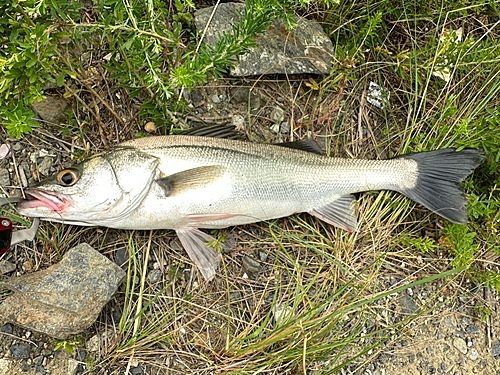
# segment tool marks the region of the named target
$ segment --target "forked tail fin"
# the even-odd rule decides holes
[[[416,161],[418,170],[417,181],[413,188],[400,190],[403,194],[446,219],[459,224],[466,224],[467,220],[467,210],[466,206],[467,202],[462,186],[462,180],[472,173],[484,158],[484,151],[476,149],[464,149],[460,151],[453,149],[443,149],[439,150],[402,155],[399,158]]]

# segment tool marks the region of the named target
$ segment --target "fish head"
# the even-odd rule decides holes
[[[119,150],[112,149],[112,151],[94,156],[83,162],[61,171],[24,191],[29,198],[18,203],[17,208],[20,214],[31,217],[38,217],[47,220],[79,225],[102,225],[109,226],[129,215],[134,209],[138,207],[147,194],[153,178],[157,173],[156,169],[158,162],[154,157],[132,150]]]

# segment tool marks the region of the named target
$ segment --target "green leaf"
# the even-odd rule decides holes
[[[9,38],[10,42],[15,42],[17,39],[19,35],[19,30],[18,28],[14,28],[11,33]]]
[[[33,58],[26,63],[26,67],[29,68],[33,66],[37,63],[38,60],[35,58]]]
[[[57,83],[58,87],[62,87],[64,85],[65,73],[64,71],[61,71],[57,78]]]

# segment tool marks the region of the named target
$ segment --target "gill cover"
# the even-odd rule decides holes
[[[119,147],[107,152],[96,155],[41,182],[27,192],[34,200],[19,203],[18,208],[21,214],[34,217],[39,217],[43,219],[82,225],[109,225],[124,218],[133,212],[140,204],[148,192],[156,172],[158,162],[157,158],[129,147]]]

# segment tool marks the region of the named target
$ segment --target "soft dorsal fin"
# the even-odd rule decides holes
[[[194,189],[203,188],[212,183],[220,179],[226,171],[226,167],[215,165],[213,166],[207,166],[199,167],[180,172],[157,180],[156,181],[164,191],[167,197],[171,197]]]
[[[242,135],[236,131],[234,125],[229,126],[221,125],[212,125],[214,126],[203,127],[192,129],[188,131],[185,135],[198,136],[217,138],[234,139],[242,139]]]
[[[279,146],[284,147],[301,150],[304,151],[322,155],[324,154],[323,151],[317,143],[317,142],[310,138],[306,138],[301,140],[290,142],[277,143],[276,145]]]

